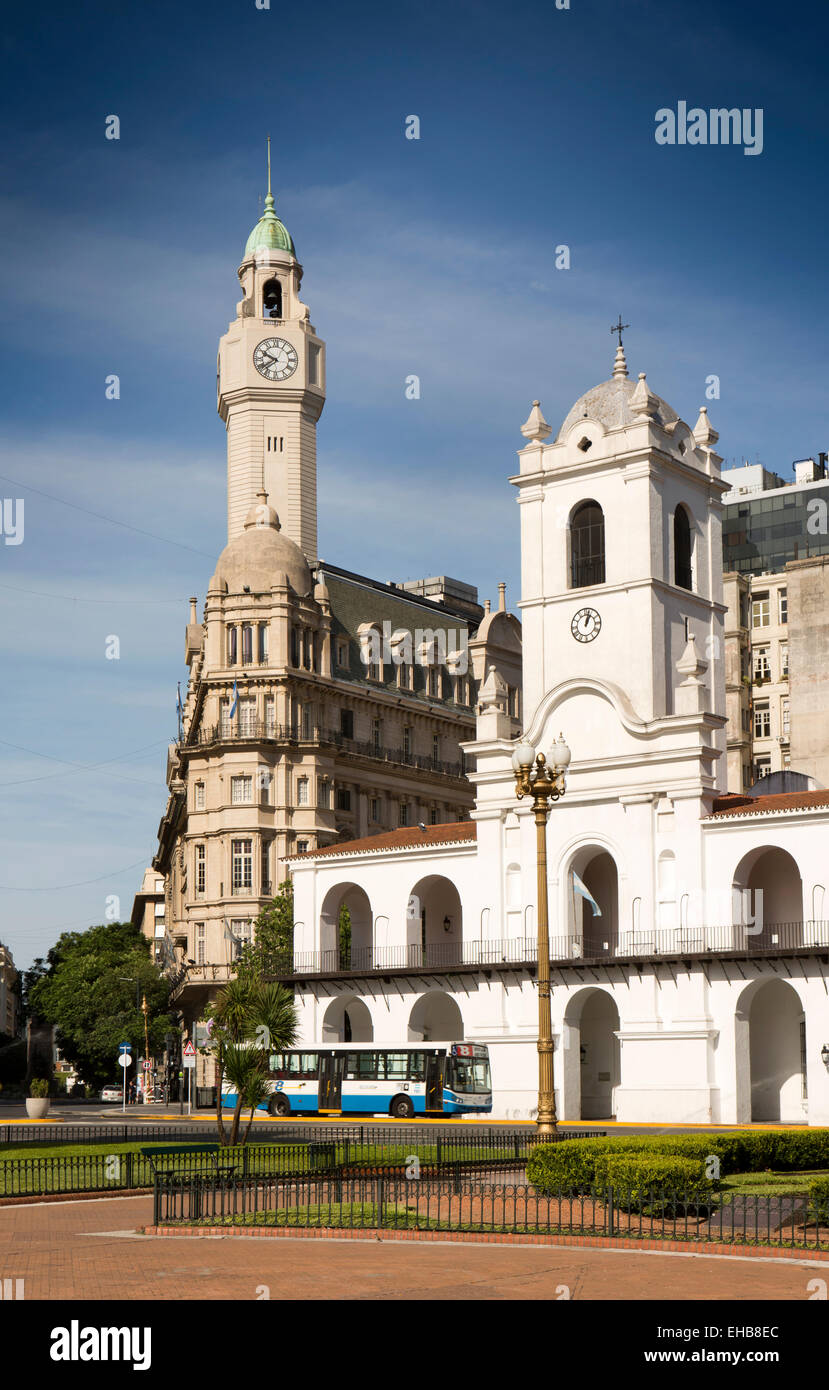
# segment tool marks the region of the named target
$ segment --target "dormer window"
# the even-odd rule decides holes
[[[283,302],[282,287],[279,279],[271,279],[263,286],[263,317],[267,317],[281,320],[283,316]]]

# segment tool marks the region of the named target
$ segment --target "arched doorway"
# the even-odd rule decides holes
[[[803,944],[803,885],[798,865],[791,854],[777,846],[762,846],[745,855],[738,865],[733,877],[733,924],[745,929],[738,934],[737,946],[753,943],[769,946],[793,947]]]
[[[619,905],[618,870],[613,856],[606,850],[594,845],[582,846],[574,855],[565,877],[568,900],[569,937],[583,943],[581,954],[606,954],[615,955],[618,941]],[[577,884],[579,878],[600,911],[598,914],[588,898],[584,897]],[[551,942],[551,950],[555,955],[556,945]],[[570,954],[568,950],[562,949],[559,954]]]
[[[322,1021],[322,1042],[369,1042],[374,1040],[374,1033],[371,1015],[367,1006],[362,1000],[350,994],[334,1000],[329,1004]]]
[[[737,1122],[756,1121],[802,1123],[806,1120],[805,1058],[806,1054],[805,1017],[801,1000],[795,989],[782,979],[753,982],[742,994],[736,1010]]]
[[[462,907],[458,890],[450,880],[442,876],[430,875],[418,881],[412,889],[407,903],[407,964],[418,965],[444,966],[461,963],[463,934]]]
[[[411,1011],[408,1026],[408,1040],[418,1042],[447,1042],[464,1040],[464,1026],[460,1009],[456,1001],[448,994],[437,990],[427,992],[418,999]]]
[[[569,1002],[565,1011],[561,1057],[562,1076],[556,1078],[562,1094],[562,1118],[567,1120],[612,1118],[615,1113],[615,1093],[620,1081],[621,1068],[619,1039],[615,1036],[620,1026],[618,1009],[613,998],[605,989],[589,987],[578,992]]]
[[[371,968],[373,947],[372,910],[368,896],[363,889],[352,883],[343,883],[331,888],[324,899],[320,915],[320,934],[321,968],[326,970]]]

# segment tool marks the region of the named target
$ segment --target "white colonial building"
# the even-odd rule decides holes
[[[829,791],[754,797],[727,793],[720,464],[716,435],[703,408],[693,430],[640,379],[631,382],[620,346],[612,377],[576,402],[554,440],[536,402],[526,423],[516,484],[521,513],[524,729],[531,744],[547,751],[562,731],[572,753],[565,797],[550,809],[547,845],[557,1104],[559,1117],[700,1123],[762,1120],[829,1125],[829,952],[827,912]],[[506,684],[494,669],[480,688],[475,742],[464,745],[476,800],[471,822],[407,828],[318,849],[290,861],[295,887],[295,983],[304,1040],[466,1040],[489,1044],[496,1116],[532,1116],[537,1093],[536,848],[531,802],[517,799],[511,761],[515,745]],[[350,910],[351,943],[344,954],[339,929],[343,904]]]

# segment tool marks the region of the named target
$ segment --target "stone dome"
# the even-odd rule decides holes
[[[616,362],[612,378],[595,386],[582,395],[571,408],[559,431],[557,439],[562,441],[574,425],[581,419],[588,417],[599,422],[608,430],[619,429],[635,423],[637,417],[632,413],[630,401],[637,385],[628,377],[623,348],[617,351]],[[663,426],[677,422],[679,417],[669,404],[654,394],[658,406],[653,418]]]
[[[247,586],[252,593],[268,592],[285,575],[291,587],[298,596],[310,594],[312,586],[311,574],[306,558],[298,545],[282,533],[277,513],[267,503],[267,495],[262,489],[245,520],[243,532],[228,544],[219,557],[210,587],[226,587],[228,593],[241,594]]]

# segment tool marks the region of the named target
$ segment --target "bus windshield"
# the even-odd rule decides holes
[[[452,1090],[461,1094],[487,1092],[491,1090],[490,1068],[488,1060],[459,1057],[449,1057],[447,1061],[447,1075],[446,1084]]]

